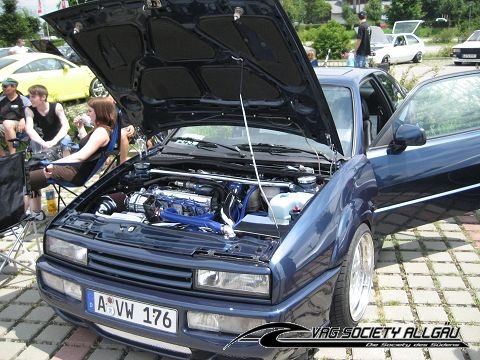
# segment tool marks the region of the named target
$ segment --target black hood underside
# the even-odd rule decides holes
[[[243,124],[242,101],[249,124],[299,134],[327,144],[329,138],[339,150],[340,145],[323,92],[291,23],[276,0],[248,1],[218,0],[105,0],[88,2],[43,16],[62,36],[101,80],[116,100],[124,114],[126,122],[142,127],[147,135],[168,129],[201,124]]]

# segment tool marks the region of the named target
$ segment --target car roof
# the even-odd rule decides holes
[[[58,59],[66,62],[70,64],[75,65],[75,64],[61,56],[59,56],[47,53],[37,52],[33,52],[31,53],[21,54],[9,55],[2,58],[9,59],[14,59],[18,61],[24,62],[31,61],[38,59],[49,58]]]
[[[354,84],[359,84],[367,75],[375,73],[382,70],[374,68],[359,68],[349,67],[343,66],[345,67],[316,67],[315,72],[320,81],[321,84],[330,84],[345,85],[350,86]]]

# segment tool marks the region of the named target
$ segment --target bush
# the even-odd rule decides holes
[[[317,51],[317,55],[319,58],[323,58],[327,55],[328,49],[331,49],[331,58],[340,58],[342,48],[348,48],[350,45],[350,36],[344,26],[334,21],[329,21],[328,23],[316,29],[316,31],[312,34],[314,35],[313,42],[313,46]]]
[[[432,42],[437,43],[451,43],[456,36],[457,32],[458,31],[454,28],[446,28],[448,29],[443,29],[440,31],[432,35],[431,40],[432,38]]]

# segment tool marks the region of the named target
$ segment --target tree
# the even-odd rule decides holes
[[[307,24],[319,24],[329,19],[331,14],[331,5],[324,0],[303,0],[305,8],[305,12],[304,23]]]
[[[290,21],[295,24],[296,23],[302,23],[304,22],[305,12],[305,6],[303,1],[293,0],[282,0],[281,2],[282,6],[289,17]]]
[[[463,14],[467,14],[467,4],[462,0],[440,0],[438,3],[438,9],[442,16],[448,20],[449,25],[452,20],[460,20]]]
[[[40,21],[35,17],[30,16],[25,13],[21,14],[17,11],[18,1],[16,0],[3,0],[3,12],[0,16],[0,32],[2,35],[0,42],[1,46],[10,46],[14,45],[17,39],[22,38],[26,38],[26,39],[34,37],[40,27]]]
[[[422,8],[422,0],[392,0],[391,6],[387,11],[388,20],[392,25],[395,21],[406,20],[419,19],[423,19],[424,15]]]
[[[369,21],[372,25],[380,23],[382,14],[382,4],[381,0],[369,0],[369,1],[365,7]]]
[[[358,24],[358,17],[355,13],[350,4],[347,0],[343,0],[342,3],[342,16],[345,21],[346,22],[349,29],[353,29],[356,24]]]

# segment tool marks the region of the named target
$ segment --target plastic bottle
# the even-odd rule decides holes
[[[49,216],[52,216],[56,214],[58,209],[57,208],[57,203],[54,190],[48,190],[47,192],[46,190],[47,208],[47,212]]]

